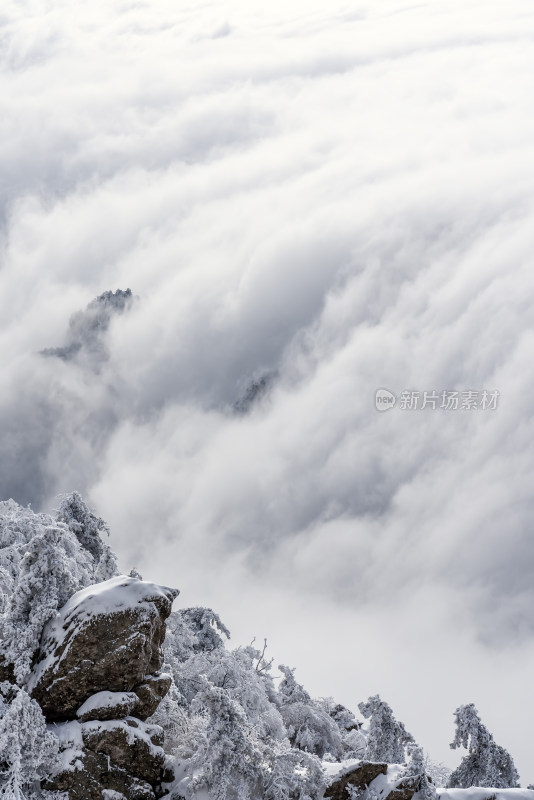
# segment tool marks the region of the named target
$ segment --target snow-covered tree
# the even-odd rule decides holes
[[[413,786],[418,793],[419,800],[436,800],[436,790],[434,785],[429,779],[426,769],[426,763],[423,749],[414,743],[408,743],[406,748],[408,755],[408,763],[401,776],[404,785],[406,785],[406,780],[413,780]]]
[[[340,731],[335,722],[294,679],[290,669],[278,692],[271,674],[272,661],[266,657],[266,642],[262,650],[251,646],[229,650],[225,648],[222,636],[230,635],[214,611],[198,608],[174,612],[171,617],[164,648],[167,670],[173,674],[174,682],[168,701],[164,700],[151,721],[162,725],[172,746],[164,745],[175,760],[179,774],[186,776],[187,789],[181,784],[176,789],[177,795],[184,793],[192,798],[207,790],[213,800],[245,800],[320,800],[323,777],[319,758],[292,746],[282,715],[284,706],[306,705],[340,740]]]
[[[325,785],[325,780],[319,759],[315,756],[290,746],[287,740],[282,743],[278,743],[271,752],[271,757],[263,773],[262,800],[320,800],[323,796]]]
[[[6,800],[27,800],[40,795],[39,787],[42,778],[48,771],[58,752],[58,740],[54,735],[47,731],[45,719],[37,702],[31,699],[24,689],[3,682],[0,687],[0,796]],[[49,797],[55,796],[51,793],[45,794]]]
[[[83,549],[92,555],[94,563],[95,582],[105,581],[117,574],[117,559],[110,547],[103,541],[102,536],[110,536],[109,526],[103,519],[95,515],[83,500],[78,492],[60,496],[61,501],[57,514],[57,520],[66,524],[69,530],[73,532]]]
[[[261,746],[253,728],[249,723],[240,704],[232,698],[230,692],[226,689],[215,686],[205,679],[201,679],[201,686],[192,707],[201,710],[206,708],[208,713],[208,721],[204,747],[200,748],[194,756],[193,763],[196,773],[193,782],[195,788],[207,787],[211,800],[225,800],[229,797],[234,797],[238,800],[247,800],[260,796],[263,779],[263,768],[264,760]]]
[[[64,498],[56,519],[46,514],[35,514],[31,509],[19,507],[13,500],[0,503],[0,590],[2,594],[0,625],[1,642],[0,654],[5,662],[13,665],[17,680],[21,685],[30,670],[32,658],[38,647],[41,633],[45,624],[70,597],[80,589],[116,574],[116,559],[107,545],[98,546],[99,531],[106,530],[103,521],[95,517],[78,495],[74,494]]]
[[[180,664],[185,662],[194,654],[210,652],[224,647],[223,635],[226,639],[231,638],[228,630],[214,611],[208,608],[195,607],[173,611],[167,621],[164,649],[167,666],[172,672],[180,673]]]
[[[297,682],[294,676],[294,669],[279,664],[280,671],[285,675],[279,686],[279,692],[281,701],[280,712],[284,721],[291,744],[306,752],[314,754],[321,758],[328,752],[336,757],[342,753],[342,737],[339,727],[329,714],[325,711],[320,702],[313,701],[302,685]]]
[[[435,787],[445,787],[448,785],[452,771],[451,769],[441,762],[437,762],[430,757],[428,753],[425,753],[424,765],[426,774],[430,777]]]
[[[405,748],[410,743],[414,743],[414,739],[402,723],[396,720],[390,707],[386,702],[382,701],[379,695],[371,696],[366,702],[360,703],[358,707],[363,716],[370,720],[365,757],[371,761],[393,763],[403,763],[405,759]]]
[[[495,743],[492,735],[480,720],[476,707],[472,703],[456,708],[455,715],[456,730],[454,740],[450,746],[453,750],[461,746],[469,751],[458,767],[451,775],[449,781],[448,787],[465,787],[476,786],[498,788],[519,787],[519,776],[511,756],[505,749]]]
[[[365,737],[361,731],[362,724],[356,718],[352,711],[340,704],[335,702],[330,696],[329,698],[320,698],[317,702],[320,706],[331,718],[337,725],[341,734],[341,751],[338,756],[344,759],[359,759],[363,758],[365,751],[367,742]]]

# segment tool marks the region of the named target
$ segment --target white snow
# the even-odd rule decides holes
[[[361,760],[345,760],[347,761],[336,762],[322,761],[322,767],[323,771],[329,783],[331,783],[356,769],[362,763]]]
[[[154,583],[140,580],[129,576],[120,575],[100,583],[91,585],[75,593],[60,611],[61,615],[67,623],[71,616],[83,604],[83,618],[99,614],[105,614],[159,598],[171,596],[177,597],[178,590],[160,586]]]
[[[81,729],[81,724],[76,721],[68,721],[70,722],[55,723],[49,724],[48,728],[59,740],[61,746],[73,745],[82,748],[83,744]]]
[[[83,742],[80,722],[75,721],[59,723],[52,723],[46,727],[59,739],[60,745],[60,751],[51,774],[57,774],[68,771],[83,770],[83,764],[82,760],[83,752]]]
[[[534,790],[530,790],[525,788],[512,788],[504,789],[485,787],[472,787],[468,788],[462,788],[446,789],[438,788],[437,791],[440,800],[488,800],[488,798],[499,800],[534,800]]]

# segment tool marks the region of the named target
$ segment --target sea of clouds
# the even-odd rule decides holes
[[[350,706],[378,691],[435,758],[458,762],[446,745],[453,737],[452,713],[459,703],[474,702],[498,741],[513,753],[525,783],[534,779],[531,751],[533,618],[534,334],[532,325],[534,228],[534,20],[529,0],[425,0],[226,2],[7,0],[0,11],[0,495],[45,511],[57,506],[57,493],[78,489],[109,523],[124,570],[134,565],[149,579],[179,586],[184,605],[213,605],[233,632],[236,645],[266,636],[276,662],[287,661],[316,696],[332,694]],[[401,391],[479,391],[499,391],[497,409],[402,410]],[[130,288],[134,297],[102,319],[89,304],[105,291]],[[381,414],[375,408],[376,389],[387,388],[399,397],[396,408]]]

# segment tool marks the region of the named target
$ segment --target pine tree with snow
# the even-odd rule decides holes
[[[379,695],[371,696],[366,702],[360,703],[358,707],[363,716],[370,721],[365,758],[371,761],[391,763],[403,763],[405,759],[405,749],[407,745],[414,742],[412,735],[408,732],[403,724],[395,719],[391,708],[386,702],[382,701]]]
[[[519,786],[519,776],[512,758],[506,750],[495,743],[492,735],[480,720],[476,707],[472,703],[458,707],[455,712],[455,719],[456,729],[454,741],[449,745],[453,750],[461,746],[469,751],[455,771],[451,774],[448,785],[451,788],[455,787],[466,788],[473,786],[500,788],[513,788]]]

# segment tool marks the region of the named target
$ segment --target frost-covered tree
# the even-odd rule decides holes
[[[41,779],[48,771],[58,752],[58,739],[47,730],[45,720],[38,704],[23,690],[4,681],[0,686],[0,796],[6,800],[29,800],[42,794],[39,789]],[[46,793],[46,797],[54,797],[56,793]]]
[[[204,744],[194,756],[195,777],[193,781],[195,788],[207,787],[211,800],[225,800],[229,797],[234,797],[238,800],[249,800],[260,795],[263,778],[264,759],[262,749],[253,727],[249,724],[241,705],[232,698],[228,690],[216,686],[203,679],[193,705],[197,710],[208,709],[208,722]]]
[[[480,720],[476,707],[472,704],[466,704],[456,709],[455,714],[456,731],[454,740],[450,746],[453,750],[461,746],[469,751],[455,771],[451,774],[448,786],[465,788],[475,786],[498,788],[519,787],[519,776],[511,756],[505,749],[495,743],[492,735]]]
[[[68,599],[78,590],[116,574],[116,559],[107,545],[98,546],[99,530],[105,530],[103,522],[94,516],[78,495],[74,494],[64,498],[56,519],[46,514],[35,514],[30,508],[22,508],[12,500],[0,503],[0,585],[2,613],[0,619],[0,655],[5,662],[12,665],[17,681],[21,684],[29,673],[33,656],[38,647],[41,633],[45,624]]]
[[[64,523],[75,535],[83,549],[92,555],[94,564],[94,574],[95,582],[105,581],[117,574],[117,559],[110,547],[102,539],[103,535],[109,537],[110,533],[108,524],[101,518],[95,515],[83,500],[77,491],[60,496],[61,501],[57,514],[57,520]]]
[[[335,702],[332,698],[320,698],[317,702],[320,706],[331,718],[338,726],[341,736],[341,751],[338,756],[344,759],[359,759],[363,758],[365,751],[367,742],[365,737],[361,731],[362,724],[356,718],[352,711],[340,704]]]
[[[452,770],[444,764],[436,761],[431,758],[428,753],[425,753],[424,765],[426,774],[430,777],[435,787],[446,787],[449,782]]]
[[[0,684],[0,796],[12,800],[34,800],[61,796],[40,789],[40,779],[49,772],[58,749],[58,741],[46,728],[45,720],[38,704],[30,698],[24,688],[45,625],[77,590],[116,574],[116,559],[108,545],[100,540],[100,533],[108,533],[106,524],[93,514],[78,494],[64,496],[56,517],[23,508],[12,500],[0,503],[0,664],[2,676],[10,679]]]
[[[320,800],[323,796],[325,785],[325,778],[321,767],[321,763],[317,757],[290,746],[287,740],[273,748],[269,761],[263,772],[262,800]]]
[[[388,763],[403,763],[405,759],[405,748],[410,743],[414,743],[414,739],[402,723],[396,720],[390,707],[386,702],[382,701],[379,695],[371,696],[366,702],[360,703],[358,707],[363,716],[370,720],[365,757],[371,761],[384,761]]]
[[[339,727],[329,714],[325,711],[320,702],[313,701],[302,685],[297,682],[294,676],[294,670],[284,665],[278,665],[284,676],[279,686],[279,692],[281,701],[280,712],[285,724],[290,742],[300,749],[316,755],[321,758],[328,752],[337,758],[342,752],[342,737]]]
[[[401,776],[402,785],[406,786],[406,781],[413,781],[412,785],[418,793],[419,800],[436,800],[436,790],[434,785],[429,779],[426,769],[426,763],[423,749],[414,743],[408,743],[406,748],[408,756],[408,763]]]
[[[190,707],[202,684],[200,675],[213,686],[227,690],[232,698],[240,704],[249,723],[255,726],[258,737],[279,739],[285,736],[284,725],[278,709],[277,695],[270,671],[270,662],[265,661],[261,652],[251,646],[227,651],[219,632],[229,637],[229,632],[216,614],[209,609],[195,608],[173,613],[164,646],[165,658],[165,668],[173,675],[177,696],[184,707]]]
[[[251,646],[227,650],[222,637],[230,634],[217,615],[209,609],[196,608],[175,612],[171,616],[164,647],[166,669],[172,673],[175,683],[151,721],[162,725],[166,733],[166,749],[175,760],[182,782],[174,788],[177,795],[200,796],[207,790],[212,798],[234,800],[238,797],[249,800],[320,800],[323,776],[318,758],[291,745],[281,712],[284,706],[301,702],[314,706],[308,693],[287,675],[281,693],[276,689],[271,672],[272,661],[266,657],[266,642],[262,650]],[[317,704],[316,712],[327,720],[333,731],[338,730],[335,721]],[[226,776],[221,782],[220,773]]]
[[[208,708],[208,717],[205,738],[205,746],[197,749],[192,760],[197,776],[192,783],[195,788],[208,787],[211,800],[275,800],[318,800],[323,796],[324,778],[319,759],[315,756],[291,746],[287,738],[269,735],[265,731],[260,736],[257,725],[253,725],[240,703],[232,698],[231,691],[205,683],[197,695],[192,705],[193,710]]]
[[[224,647],[224,638],[231,638],[228,630],[214,611],[208,608],[195,607],[173,611],[167,621],[164,649],[167,666],[176,673],[180,671],[179,665],[185,662],[194,654],[210,652]]]
[[[329,715],[336,723],[341,731],[349,731],[360,728],[361,724],[356,718],[352,711],[340,704],[335,702],[331,696],[326,698],[319,698],[318,703]]]

